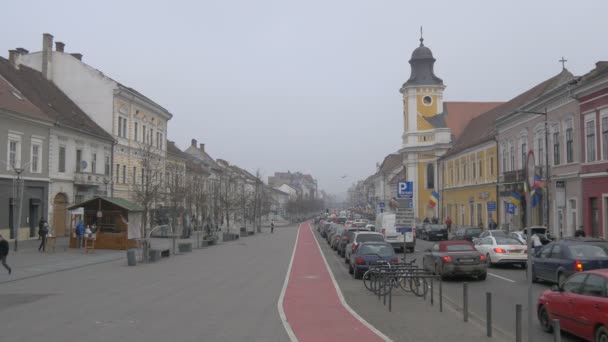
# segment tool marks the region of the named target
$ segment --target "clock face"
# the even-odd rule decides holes
[[[526,173],[528,188],[531,190],[534,184],[535,172],[535,162],[534,155],[533,151],[529,151],[527,158],[526,165]]]

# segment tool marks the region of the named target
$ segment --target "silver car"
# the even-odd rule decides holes
[[[353,239],[349,241],[349,242],[345,247],[344,253],[344,257],[345,263],[350,263],[350,257],[353,251],[357,248],[360,243],[369,241],[380,242],[385,242],[384,235],[378,232],[361,231],[357,232],[354,232]]]

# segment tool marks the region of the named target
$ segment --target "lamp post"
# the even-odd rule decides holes
[[[533,341],[532,333],[533,315],[534,311],[533,294],[532,271],[532,254],[533,248],[532,244],[531,223],[531,214],[529,209],[531,206],[528,199],[526,202],[526,220],[527,228],[526,232],[527,238],[527,280],[528,284],[527,299],[528,304],[527,321],[527,333],[529,342]],[[544,121],[545,131],[545,172],[548,184],[547,189],[550,187],[550,182],[548,164],[548,121],[547,108],[545,108],[544,112],[524,111],[516,111],[516,113],[520,113],[538,115],[543,115],[545,119]],[[528,188],[530,189],[534,182],[535,170],[534,154],[531,149],[527,156],[526,166],[528,174],[527,176]],[[549,220],[549,192],[548,190],[545,197],[546,203],[546,210],[545,219],[548,224]]]
[[[17,175],[17,180],[16,187],[17,185],[16,194],[17,197],[16,200],[18,207],[18,212],[17,216],[16,221],[13,226],[14,242],[14,252],[18,251],[18,236],[21,223],[22,209],[22,204],[24,187],[22,183],[21,175],[24,171],[26,167],[14,167],[13,165],[12,169]]]

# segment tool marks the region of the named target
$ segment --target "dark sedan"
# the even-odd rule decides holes
[[[470,242],[474,239],[479,237],[482,231],[482,229],[475,227],[464,227],[457,229],[457,230],[452,238],[452,240],[465,240]]]
[[[352,274],[355,279],[360,279],[370,266],[376,264],[380,261],[387,263],[398,264],[398,259],[390,243],[382,242],[365,242],[360,244],[358,248],[350,255],[349,269],[349,273]]]
[[[436,274],[444,278],[450,276],[475,276],[480,280],[485,280],[487,276],[487,272],[486,257],[478,252],[470,242],[464,241],[456,241],[452,240],[435,243],[431,249],[427,249],[423,255],[423,268]]]
[[[561,286],[570,275],[579,272],[596,269],[608,268],[608,242],[602,239],[592,238],[564,238],[564,239],[545,245],[534,257],[532,263],[532,281],[544,280],[555,283]]]
[[[447,226],[442,224],[425,224],[422,234],[422,239],[431,241],[434,240],[448,240],[448,235]]]

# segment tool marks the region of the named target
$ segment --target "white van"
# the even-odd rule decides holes
[[[382,233],[385,237],[385,241],[391,244],[394,249],[403,252],[404,242],[404,234],[396,231],[396,214],[392,213],[382,213],[377,215],[376,220],[376,231]],[[415,236],[413,241],[406,244],[408,251],[413,252],[415,248]]]

